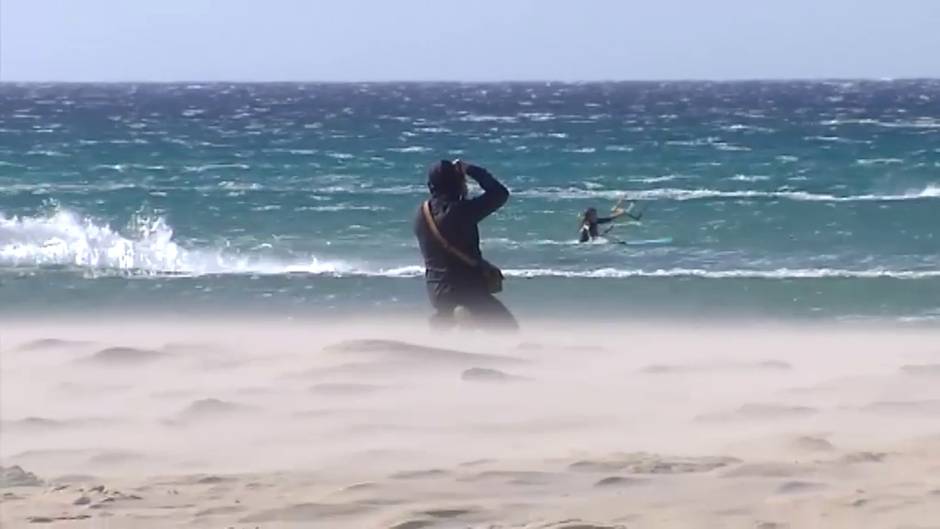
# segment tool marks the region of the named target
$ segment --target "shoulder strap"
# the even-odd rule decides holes
[[[469,256],[465,253],[449,244],[440,232],[437,226],[430,209],[430,205],[429,201],[425,201],[422,205],[422,212],[425,220],[433,236],[444,249],[451,254],[467,265],[473,267],[478,266],[478,261]]]

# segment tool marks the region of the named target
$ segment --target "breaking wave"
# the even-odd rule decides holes
[[[762,191],[754,190],[724,191],[704,188],[698,189],[664,188],[645,190],[593,190],[573,188],[546,187],[520,191],[514,194],[518,196],[554,199],[577,199],[594,198],[617,199],[622,197],[634,200],[673,200],[682,201],[708,199],[783,199],[799,201],[833,202],[880,201],[897,201],[940,198],[940,185],[929,185],[921,189],[895,194],[836,195],[824,193],[815,193],[804,191]]]
[[[123,231],[66,209],[57,208],[36,216],[10,217],[0,213],[0,268],[31,268],[52,267],[81,270],[94,275],[166,276],[237,275],[272,275],[303,274],[333,277],[368,277],[411,278],[423,275],[423,267],[417,264],[383,266],[340,259],[322,259],[315,256],[281,258],[254,251],[237,254],[222,248],[189,248],[175,241],[172,227],[161,217],[136,216]],[[521,278],[557,277],[562,278],[651,278],[762,279],[880,278],[919,279],[940,277],[940,270],[903,270],[884,268],[853,269],[821,268],[734,269],[720,270],[693,268],[634,269],[610,268],[584,269],[558,268],[521,268],[503,270],[507,276]],[[543,245],[569,245],[571,241],[541,240],[536,243]],[[504,242],[497,238],[490,242]]]

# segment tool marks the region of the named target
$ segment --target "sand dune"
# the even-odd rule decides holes
[[[212,421],[235,417],[253,411],[252,407],[241,404],[213,398],[206,398],[193,401],[177,414],[170,422],[195,424],[197,425],[204,421]]]
[[[804,417],[818,413],[817,409],[806,406],[779,404],[761,404],[749,403],[740,406],[735,410],[702,415],[696,418],[702,421],[734,421],[775,420]]]
[[[42,338],[25,342],[14,349],[17,351],[32,352],[53,351],[70,350],[84,347],[89,345],[93,342],[78,340],[66,340],[55,338]]]
[[[308,389],[311,393],[329,395],[359,395],[373,393],[382,390],[384,386],[360,383],[320,383],[312,386]]]
[[[834,328],[703,328],[646,324],[627,328],[584,325],[578,337],[554,331],[559,325],[534,326],[519,337],[450,334],[432,339],[423,323],[377,322],[347,326],[312,322],[231,321],[50,324],[20,325],[3,335],[0,436],[2,527],[178,527],[464,528],[568,529],[717,527],[735,529],[932,527],[940,518],[940,386],[935,382],[935,332]]]
[[[624,472],[634,474],[676,474],[706,472],[738,462],[738,460],[730,457],[671,457],[646,453],[616,455],[594,460],[581,460],[573,463],[568,467],[572,470],[591,472]]]
[[[940,399],[932,399],[928,400],[890,401],[879,401],[873,402],[862,407],[862,411],[867,411],[880,413],[903,414],[924,414],[932,416],[936,418],[940,417]]]
[[[476,363],[480,365],[522,363],[521,359],[509,356],[466,352],[452,349],[434,347],[394,340],[350,340],[325,346],[322,350],[329,353],[342,353],[346,355],[366,355],[378,358],[401,359],[416,362],[441,363],[457,365],[467,363]]]
[[[900,368],[903,373],[914,375],[936,376],[940,376],[940,364],[919,364],[915,365],[905,365]]]
[[[528,378],[510,374],[496,369],[483,368],[477,367],[472,367],[461,372],[461,379],[465,381],[476,382],[505,382],[524,381],[529,380]]]
[[[771,371],[793,369],[789,363],[778,360],[764,360],[755,362],[720,362],[704,364],[687,364],[683,365],[653,364],[643,367],[640,371],[645,373],[654,374],[668,374],[733,371],[766,370]]]
[[[90,357],[83,359],[84,362],[102,365],[110,365],[114,366],[142,364],[166,358],[170,355],[158,351],[129,347],[116,346],[103,349],[95,353]]]

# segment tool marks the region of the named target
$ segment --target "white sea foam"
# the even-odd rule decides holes
[[[223,189],[228,190],[239,191],[258,190],[262,188],[260,184],[252,182],[223,181],[222,181],[217,184],[217,187]]]
[[[821,122],[821,125],[828,126],[855,125],[873,125],[886,128],[902,128],[925,129],[933,129],[940,128],[940,119],[933,117],[918,117],[911,119],[892,121],[886,121],[868,118],[856,119],[834,119]]]
[[[516,123],[519,119],[515,116],[484,115],[470,114],[466,114],[460,118],[460,121],[471,122],[486,122],[509,123]]]
[[[422,133],[431,134],[446,134],[454,132],[447,127],[433,126],[425,126],[423,127],[417,127],[415,130]]]
[[[46,182],[41,182],[37,183],[20,183],[5,185],[0,188],[0,193],[7,194],[29,193],[34,194],[63,193],[75,193],[80,194],[98,192],[106,192],[138,188],[139,185],[129,182],[74,183],[60,182],[62,183]]]
[[[588,278],[624,278],[641,277],[658,278],[694,277],[710,279],[812,279],[835,278],[868,278],[919,279],[940,277],[940,270],[893,270],[880,268],[856,270],[823,268],[794,269],[784,268],[768,270],[749,270],[745,269],[723,270],[713,270],[686,268],[652,269],[629,269],[605,268],[590,270],[562,270],[539,268],[528,269],[504,270],[505,275],[512,277],[547,277]]]
[[[246,170],[250,169],[250,166],[246,164],[234,163],[217,163],[213,164],[207,164],[195,166],[187,166],[183,169],[188,172],[193,172],[200,173],[208,171],[216,170],[233,169]]]
[[[9,217],[0,212],[0,268],[62,267],[81,270],[93,275],[166,276],[305,274],[332,277],[364,277],[415,278],[423,275],[423,267],[417,264],[369,263],[346,259],[323,259],[313,255],[285,257],[272,254],[278,249],[265,244],[245,253],[235,253],[223,247],[189,247],[175,240],[172,227],[162,217],[140,217],[133,219],[127,229],[119,230],[66,209],[57,209],[37,216]],[[856,269],[825,268],[728,269],[682,268],[546,268],[509,268],[503,271],[508,277],[527,278],[547,277],[596,279],[641,278],[765,279],[886,278],[909,280],[940,277],[940,269],[894,269],[879,267]],[[536,240],[526,244],[556,246],[577,244],[570,240]],[[514,241],[507,239],[492,239],[484,242],[512,246]]]
[[[765,133],[771,133],[775,131],[775,129],[771,128],[745,124],[733,124],[730,125],[719,127],[723,130],[728,131],[749,131]]]
[[[897,158],[870,158],[868,159],[860,159],[856,160],[856,164],[864,166],[883,165],[896,164],[900,164],[904,162],[904,160]]]
[[[717,150],[732,152],[744,152],[752,150],[748,147],[721,142],[717,142],[712,144]]]
[[[940,185],[932,184],[923,188],[895,194],[836,195],[825,193],[815,193],[804,191],[766,191],[750,190],[724,191],[705,188],[697,189],[661,188],[646,190],[591,190],[576,188],[544,187],[515,192],[516,196],[556,199],[582,199],[593,198],[618,199],[622,197],[635,200],[675,200],[679,201],[709,199],[783,199],[799,201],[836,202],[877,201],[897,201],[940,198]]]
[[[350,204],[339,204],[335,205],[313,206],[303,206],[295,208],[294,211],[335,212],[358,211],[388,211],[389,207],[381,206],[354,205]]]
[[[68,157],[69,155],[60,151],[36,149],[37,150],[31,150],[26,152],[26,155],[31,156],[61,157]]]
[[[408,147],[394,148],[387,149],[392,152],[405,153],[424,153],[429,152],[433,149],[427,147],[421,146],[406,146]]]
[[[839,136],[812,136],[804,138],[806,140],[811,140],[815,141],[831,143],[852,144],[872,144],[871,140],[861,140],[846,138]]]
[[[737,174],[730,179],[734,181],[749,182],[767,181],[771,177],[764,175],[751,175]]]
[[[596,149],[592,147],[582,147],[584,148],[565,149],[564,152],[574,153],[581,154],[591,154],[596,152]]]
[[[535,112],[526,112],[524,113],[519,113],[518,116],[531,121],[537,122],[541,122],[550,121],[556,119],[555,115],[551,113]]]
[[[694,179],[694,176],[673,174],[660,176],[652,177],[639,177],[629,179],[632,181],[644,183],[658,183],[676,180],[681,179]]]

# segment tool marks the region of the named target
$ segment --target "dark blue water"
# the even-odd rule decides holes
[[[410,219],[423,196],[425,168],[437,158],[460,156],[486,166],[514,190],[509,206],[484,224],[484,252],[511,276],[504,299],[521,313],[666,315],[745,315],[810,318],[880,317],[910,321],[940,317],[940,81],[822,82],[520,84],[0,85],[0,297],[5,311],[153,308],[177,310],[230,309],[283,311],[426,310]],[[606,210],[622,197],[647,210],[642,223],[616,226],[602,242],[575,244],[579,212],[590,205]]]

